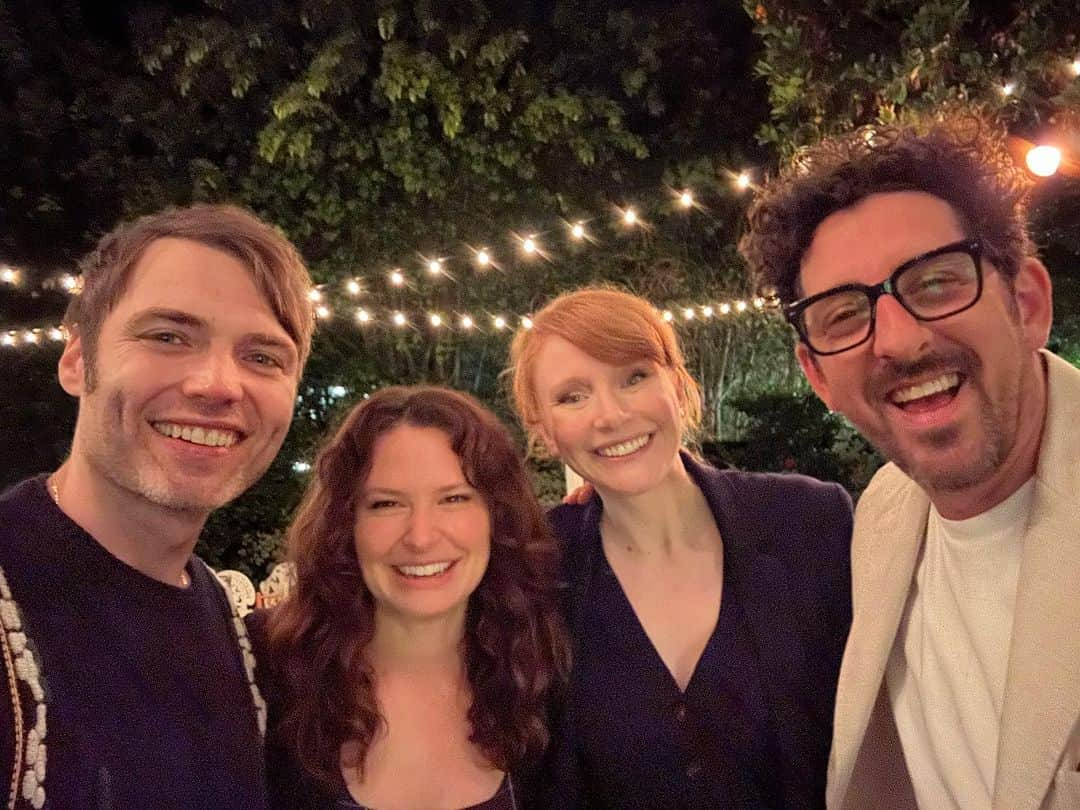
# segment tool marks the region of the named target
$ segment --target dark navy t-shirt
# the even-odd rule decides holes
[[[41,477],[22,482],[0,496],[0,563],[41,666],[46,708],[46,807],[95,810],[265,808],[263,752],[252,695],[224,593],[205,565],[194,559],[187,565],[192,585],[184,590],[153,580],[116,559],[55,506]],[[0,711],[0,723],[10,724],[10,713]]]

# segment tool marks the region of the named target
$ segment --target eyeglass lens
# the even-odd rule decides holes
[[[893,295],[912,315],[921,320],[933,320],[949,316],[971,305],[979,294],[978,272],[973,257],[965,252],[957,251],[934,256],[906,268],[894,279]],[[873,303],[867,292],[860,290],[844,290],[817,300],[803,311],[803,323],[808,342],[813,350],[824,353],[831,353],[855,346],[867,338],[873,326]]]

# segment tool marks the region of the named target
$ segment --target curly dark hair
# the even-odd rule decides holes
[[[749,265],[758,290],[767,295],[775,294],[785,305],[801,297],[799,274],[802,258],[821,222],[833,213],[849,207],[875,192],[921,191],[945,201],[954,209],[970,236],[981,242],[983,255],[1011,281],[1031,249],[1027,228],[1027,208],[1031,182],[1009,154],[1003,133],[977,113],[955,111],[932,120],[900,126],[868,126],[823,141],[796,154],[791,163],[761,193],[748,211],[748,228],[740,240],[739,249]]]
[[[339,752],[344,741],[358,742],[361,767],[372,739],[384,722],[376,703],[374,675],[363,654],[374,633],[374,601],[362,578],[353,539],[358,495],[371,466],[373,446],[379,437],[401,423],[445,431],[470,485],[481,493],[491,514],[491,551],[488,566],[468,605],[464,647],[465,667],[474,698],[469,713],[473,741],[494,766],[504,770],[536,760],[549,742],[548,701],[566,679],[569,666],[569,645],[556,602],[558,549],[511,437],[498,419],[469,395],[444,388],[424,386],[384,388],[354,408],[317,456],[310,485],[286,537],[289,556],[296,566],[296,582],[288,598],[267,617],[268,656],[282,710],[272,734],[310,775],[330,788],[340,784]]]

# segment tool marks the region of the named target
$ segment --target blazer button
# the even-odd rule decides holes
[[[679,703],[676,708],[675,713],[675,717],[677,721],[681,723],[685,721],[687,716],[687,709],[685,704]]]
[[[688,778],[693,779],[699,775],[702,769],[700,762],[694,761],[687,766],[685,773]]]

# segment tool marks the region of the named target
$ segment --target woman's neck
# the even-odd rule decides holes
[[[376,609],[374,636],[365,651],[365,655],[375,672],[377,677],[393,677],[399,673],[422,674],[426,677],[445,677],[454,679],[463,678],[465,611],[464,606],[453,615],[425,618],[413,618]]]
[[[677,457],[669,475],[656,486],[646,492],[630,495],[596,488],[604,506],[601,524],[602,535],[608,543],[613,540],[628,551],[647,553],[669,553],[681,547],[694,547],[702,537],[715,534],[715,521],[704,495],[690,476],[682,462],[681,457]]]

